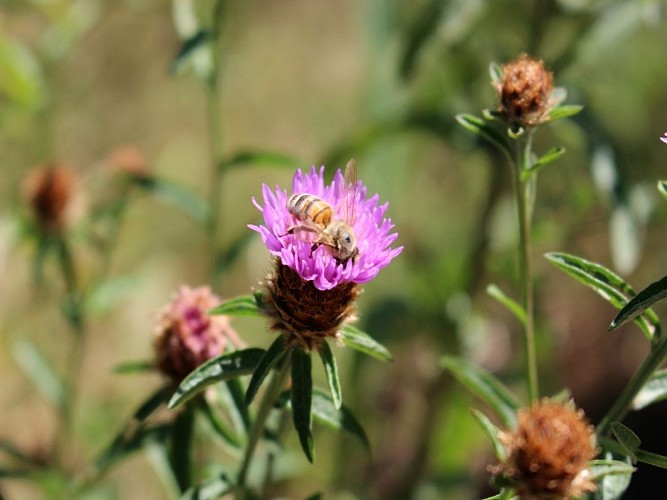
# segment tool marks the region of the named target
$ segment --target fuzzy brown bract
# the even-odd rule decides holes
[[[575,409],[572,405],[556,403],[545,399],[530,407],[518,410],[518,425],[515,431],[501,433],[500,438],[508,453],[507,461],[493,468],[493,472],[510,481],[522,499],[562,499],[575,498],[586,492],[595,490],[595,485],[590,479],[588,464],[598,453],[594,443],[594,428],[587,422],[582,411]]]
[[[283,332],[287,347],[299,347],[309,352],[317,349],[326,338],[336,338],[338,330],[346,320],[353,320],[356,309],[354,303],[361,292],[361,287],[354,283],[343,283],[329,290],[321,290],[315,287],[312,281],[303,280],[295,270],[281,263],[280,259],[275,259],[273,270],[266,279],[268,308],[267,313],[271,320],[271,329]]]
[[[72,200],[77,180],[75,172],[69,167],[60,163],[54,163],[33,168],[27,175],[23,182],[23,193],[27,203],[32,211],[38,224],[44,231],[59,232],[65,227],[67,218],[67,210]]]
[[[499,110],[505,117],[510,125],[527,126],[534,126],[546,120],[552,107],[550,98],[553,88],[553,76],[551,72],[547,71],[542,61],[532,59],[524,54],[511,63],[502,66],[502,80],[495,83],[500,98]]]

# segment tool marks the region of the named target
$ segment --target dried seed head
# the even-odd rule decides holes
[[[160,371],[178,383],[197,367],[209,359],[223,354],[229,343],[239,344],[237,334],[232,328],[228,317],[220,315],[209,316],[207,312],[222,302],[206,285],[196,288],[181,286],[168,305],[163,307],[156,322],[155,335],[156,366]]]
[[[121,146],[114,150],[110,155],[108,159],[108,163],[111,169],[118,172],[123,173],[131,177],[142,178],[149,177],[150,172],[145,158],[141,152],[136,148],[132,146]]]
[[[532,59],[525,54],[518,57],[514,62],[502,66],[502,80],[495,83],[500,98],[499,111],[504,114],[510,125],[527,126],[534,126],[546,120],[553,105],[550,99],[553,88],[553,76],[551,72],[546,70],[542,61]]]
[[[291,266],[283,265],[280,259],[275,259],[274,269],[266,279],[268,309],[267,313],[271,320],[271,328],[284,333],[286,346],[291,347],[297,346],[307,351],[317,350],[326,337],[337,338],[338,329],[345,321],[354,319],[355,307],[354,303],[361,292],[361,287],[354,282],[342,283],[329,290],[321,290],[315,287],[312,281],[304,280]]]
[[[576,410],[572,405],[556,403],[546,399],[518,411],[518,428],[512,432],[502,433],[500,437],[508,452],[508,459],[491,470],[497,475],[501,475],[512,483],[522,499],[567,499],[580,496],[585,492],[594,491],[596,486],[590,479],[588,464],[597,454],[594,442],[594,429],[586,420],[582,410]]]
[[[43,230],[57,233],[63,229],[67,221],[68,210],[71,206],[77,178],[75,173],[70,167],[57,163],[36,167],[30,170],[23,182],[23,192],[25,200],[30,207],[38,223]]]

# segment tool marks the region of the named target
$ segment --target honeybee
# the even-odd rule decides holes
[[[351,259],[355,261],[359,253],[355,234],[351,225],[354,218],[353,210],[357,184],[356,161],[353,159],[348,162],[345,172],[344,214],[342,219],[335,216],[333,207],[326,201],[315,195],[304,193],[296,193],[290,196],[287,202],[288,211],[301,223],[289,228],[285,234],[293,234],[303,241],[314,241],[310,252],[315,250],[318,245],[324,245],[330,248],[333,255],[336,259],[344,263]]]

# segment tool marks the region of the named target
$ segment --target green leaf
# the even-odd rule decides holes
[[[489,418],[481,412],[475,409],[470,409],[473,415],[480,425],[487,436],[490,440],[493,446],[496,458],[500,461],[504,461],[507,457],[507,453],[505,448],[500,441],[499,436],[499,429],[491,422]]]
[[[344,325],[339,331],[343,344],[346,346],[383,361],[392,361],[392,356],[388,349],[366,333],[351,325]]]
[[[336,409],[340,409],[342,402],[342,397],[340,384],[338,376],[338,372],[335,358],[328,342],[324,341],[319,351],[319,354],[322,360],[332,398]]]
[[[597,497],[603,500],[615,500],[620,499],[630,483],[631,477],[635,469],[629,464],[622,461],[607,459],[589,461],[589,465],[592,475],[591,479],[599,484]]]
[[[180,498],[180,500],[216,500],[222,498],[227,494],[233,492],[233,485],[229,478],[225,474],[221,474],[220,476],[207,480],[194,487],[187,490]]]
[[[96,467],[102,472],[131,454],[154,442],[165,442],[171,431],[172,423],[146,427],[140,427],[132,431],[125,427],[106,449],[105,449],[95,461]]]
[[[415,69],[419,54],[426,43],[434,36],[441,24],[446,3],[436,0],[420,3],[421,8],[411,25],[407,27],[406,31],[401,38],[405,42],[401,50],[399,69],[399,73],[402,79],[407,80],[414,75]]]
[[[260,386],[273,367],[285,354],[286,350],[283,337],[279,335],[260,359],[253,373],[245,395],[245,402],[246,406],[250,406]]]
[[[620,277],[602,265],[565,253],[549,253],[544,256],[553,264],[564,272],[592,289],[616,308],[621,309],[628,303],[629,297],[635,296],[634,290]],[[635,322],[650,340],[660,324],[654,312],[649,310],[643,315],[635,318]]]
[[[17,337],[12,344],[12,352],[15,358],[25,373],[40,391],[51,403],[60,408],[65,407],[67,396],[66,390],[60,378],[56,373],[52,366],[33,343],[24,337]]]
[[[303,162],[291,156],[280,153],[267,151],[243,151],[220,163],[219,168],[224,169],[238,167],[246,165],[262,165],[273,166],[282,168],[293,169],[301,166]]]
[[[441,362],[442,366],[449,371],[464,385],[493,409],[507,427],[514,428],[516,421],[516,411],[521,406],[519,401],[515,397],[499,380],[487,372],[464,360],[451,356],[445,356]]]
[[[229,270],[233,264],[239,257],[243,255],[250,242],[254,240],[256,232],[246,230],[231,243],[229,247],[219,253],[216,260],[216,272],[222,274]]]
[[[172,388],[170,385],[166,385],[158,390],[143,402],[135,412],[133,416],[134,419],[141,422],[148,418],[151,414],[168,401],[172,393]]]
[[[25,463],[31,465],[40,465],[40,461],[26,454],[19,449],[11,443],[4,439],[0,439],[0,452],[14,459]]]
[[[209,39],[209,33],[205,30],[200,30],[190,37],[184,40],[178,53],[171,64],[171,72],[174,73],[178,72],[183,65],[196,51],[198,49],[208,43]]]
[[[642,441],[639,438],[633,431],[623,424],[619,422],[611,422],[611,428],[612,432],[618,441],[633,460],[634,464],[637,460],[636,454]]]
[[[11,469],[0,466],[0,479],[9,479],[24,478],[30,476],[31,471],[23,469]]]
[[[228,426],[215,415],[215,413],[206,400],[203,398],[199,401],[198,408],[200,414],[208,423],[213,431],[226,443],[233,448],[240,449],[241,443],[238,437]]]
[[[660,193],[663,197],[667,199],[667,181],[661,180],[657,182],[657,187]]]
[[[212,359],[204,363],[186,377],[179,386],[169,402],[168,408],[172,409],[184,403],[201,392],[210,385],[220,381],[227,380],[252,373],[257,366],[264,353],[263,349],[253,348],[235,351]]]
[[[243,316],[257,317],[262,315],[262,309],[258,304],[256,296],[252,295],[248,295],[244,296],[239,296],[229,300],[218,306],[210,310],[207,314],[214,315]]]
[[[494,84],[502,81],[503,77],[503,72],[502,67],[497,64],[492,62],[489,66],[489,75],[491,79]]]
[[[157,199],[165,203],[174,205],[180,208],[191,216],[195,220],[203,225],[207,225],[209,216],[206,202],[199,196],[191,192],[176,184],[154,177],[132,177],[132,181],[137,185]]]
[[[611,323],[610,328],[612,330],[619,327],[643,313],[650,307],[657,302],[663,300],[667,295],[667,277],[664,277],[658,281],[651,284],[632,298],[621,310]]]
[[[583,106],[579,105],[562,105],[564,106],[559,106],[553,109],[549,112],[549,122],[551,122],[565,118],[573,116],[577,114],[583,110]]]
[[[562,147],[554,147],[538,159],[533,163],[526,169],[521,173],[522,180],[526,180],[533,174],[539,170],[543,167],[555,161],[565,154],[566,150]]]
[[[509,145],[504,135],[497,130],[482,119],[473,115],[467,114],[460,114],[455,117],[458,123],[468,130],[485,138],[500,148],[506,155],[511,155]]]
[[[617,460],[596,459],[589,462],[589,468],[591,471],[591,480],[597,482],[604,477],[608,475],[620,475],[631,474],[635,471],[634,467],[625,462]]]
[[[42,105],[45,99],[45,89],[42,72],[37,60],[27,48],[16,40],[12,39],[4,33],[0,32],[0,92],[16,103],[27,108],[36,109]]]
[[[226,387],[223,388],[224,394],[222,398],[225,404],[225,407],[238,434],[247,434],[251,426],[249,413],[245,401],[245,389],[240,379],[237,378],[226,381]]]
[[[654,372],[635,397],[632,404],[633,410],[638,410],[648,406],[653,403],[667,398],[667,369],[664,369]]]
[[[151,360],[135,360],[133,361],[128,361],[120,363],[114,366],[113,372],[119,374],[127,374],[149,372],[155,370],[155,362]]]
[[[319,422],[337,431],[341,430],[348,433],[359,440],[370,454],[370,443],[366,434],[362,426],[349,409],[344,405],[337,409],[330,395],[325,391],[319,388],[313,388],[312,410],[313,418]]]
[[[302,448],[306,456],[312,464],[314,460],[314,449],[313,440],[311,432],[312,416],[312,395],[313,391],[312,374],[312,360],[309,354],[300,349],[294,349],[292,353],[292,359],[291,374],[292,378],[291,397],[291,402],[293,414],[293,422]]]
[[[526,313],[524,308],[518,303],[509,297],[495,284],[490,284],[486,290],[489,295],[494,298],[503,305],[519,320],[522,325],[525,325],[526,321]]]

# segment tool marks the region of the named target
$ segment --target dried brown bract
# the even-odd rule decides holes
[[[23,183],[23,194],[39,225],[42,229],[51,232],[59,232],[65,227],[67,220],[67,213],[73,198],[77,180],[75,172],[69,167],[60,163],[54,163],[36,167],[29,171]]]

